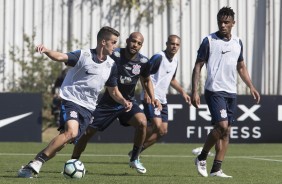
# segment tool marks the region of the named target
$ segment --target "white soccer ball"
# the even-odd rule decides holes
[[[85,169],[84,164],[80,161],[76,159],[71,159],[67,161],[64,165],[64,169],[63,174],[65,178],[71,178],[80,179],[84,177],[86,169],[85,171]]]

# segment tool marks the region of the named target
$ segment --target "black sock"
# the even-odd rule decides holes
[[[80,156],[72,156],[71,159],[75,159],[79,160]]]
[[[49,159],[49,157],[44,153],[42,153],[35,159],[43,163],[47,162]]]
[[[139,155],[142,148],[143,147],[139,147],[134,145],[132,151],[132,155],[130,161],[132,161],[137,160]]]
[[[217,172],[221,169],[222,161],[218,160],[214,160],[213,165],[211,171],[211,173]]]
[[[202,150],[200,156],[199,154],[198,159],[199,161],[206,160],[209,152],[208,152],[204,150]]]
[[[143,147],[145,146],[143,145],[140,152],[141,153],[147,148]]]

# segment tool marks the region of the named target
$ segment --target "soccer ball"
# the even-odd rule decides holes
[[[63,174],[65,178],[71,178],[80,179],[84,177],[85,173],[85,169],[84,164],[80,161],[76,159],[71,159],[67,161],[64,165],[64,169]]]

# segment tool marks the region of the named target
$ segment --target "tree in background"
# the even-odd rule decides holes
[[[43,125],[47,125],[47,122],[52,122],[51,108],[50,106],[52,102],[52,88],[56,79],[60,74],[63,69],[63,64],[55,62],[50,62],[50,59],[36,52],[34,42],[36,35],[34,32],[30,37],[24,34],[24,43],[25,47],[23,48],[16,47],[10,50],[9,54],[12,61],[16,64],[21,68],[21,74],[17,74],[17,76],[12,77],[16,80],[8,86],[10,92],[23,93],[41,93],[42,95],[43,107],[42,111],[43,119]]]

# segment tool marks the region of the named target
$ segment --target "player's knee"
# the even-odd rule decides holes
[[[138,124],[139,128],[144,129],[148,128],[147,127],[147,120],[145,119],[140,119],[138,122]]]
[[[77,137],[78,133],[77,131],[67,131],[64,133],[67,140],[67,142],[73,141],[76,137]]]
[[[168,133],[168,129],[165,127],[160,126],[159,129],[159,134],[162,138],[164,136]]]

